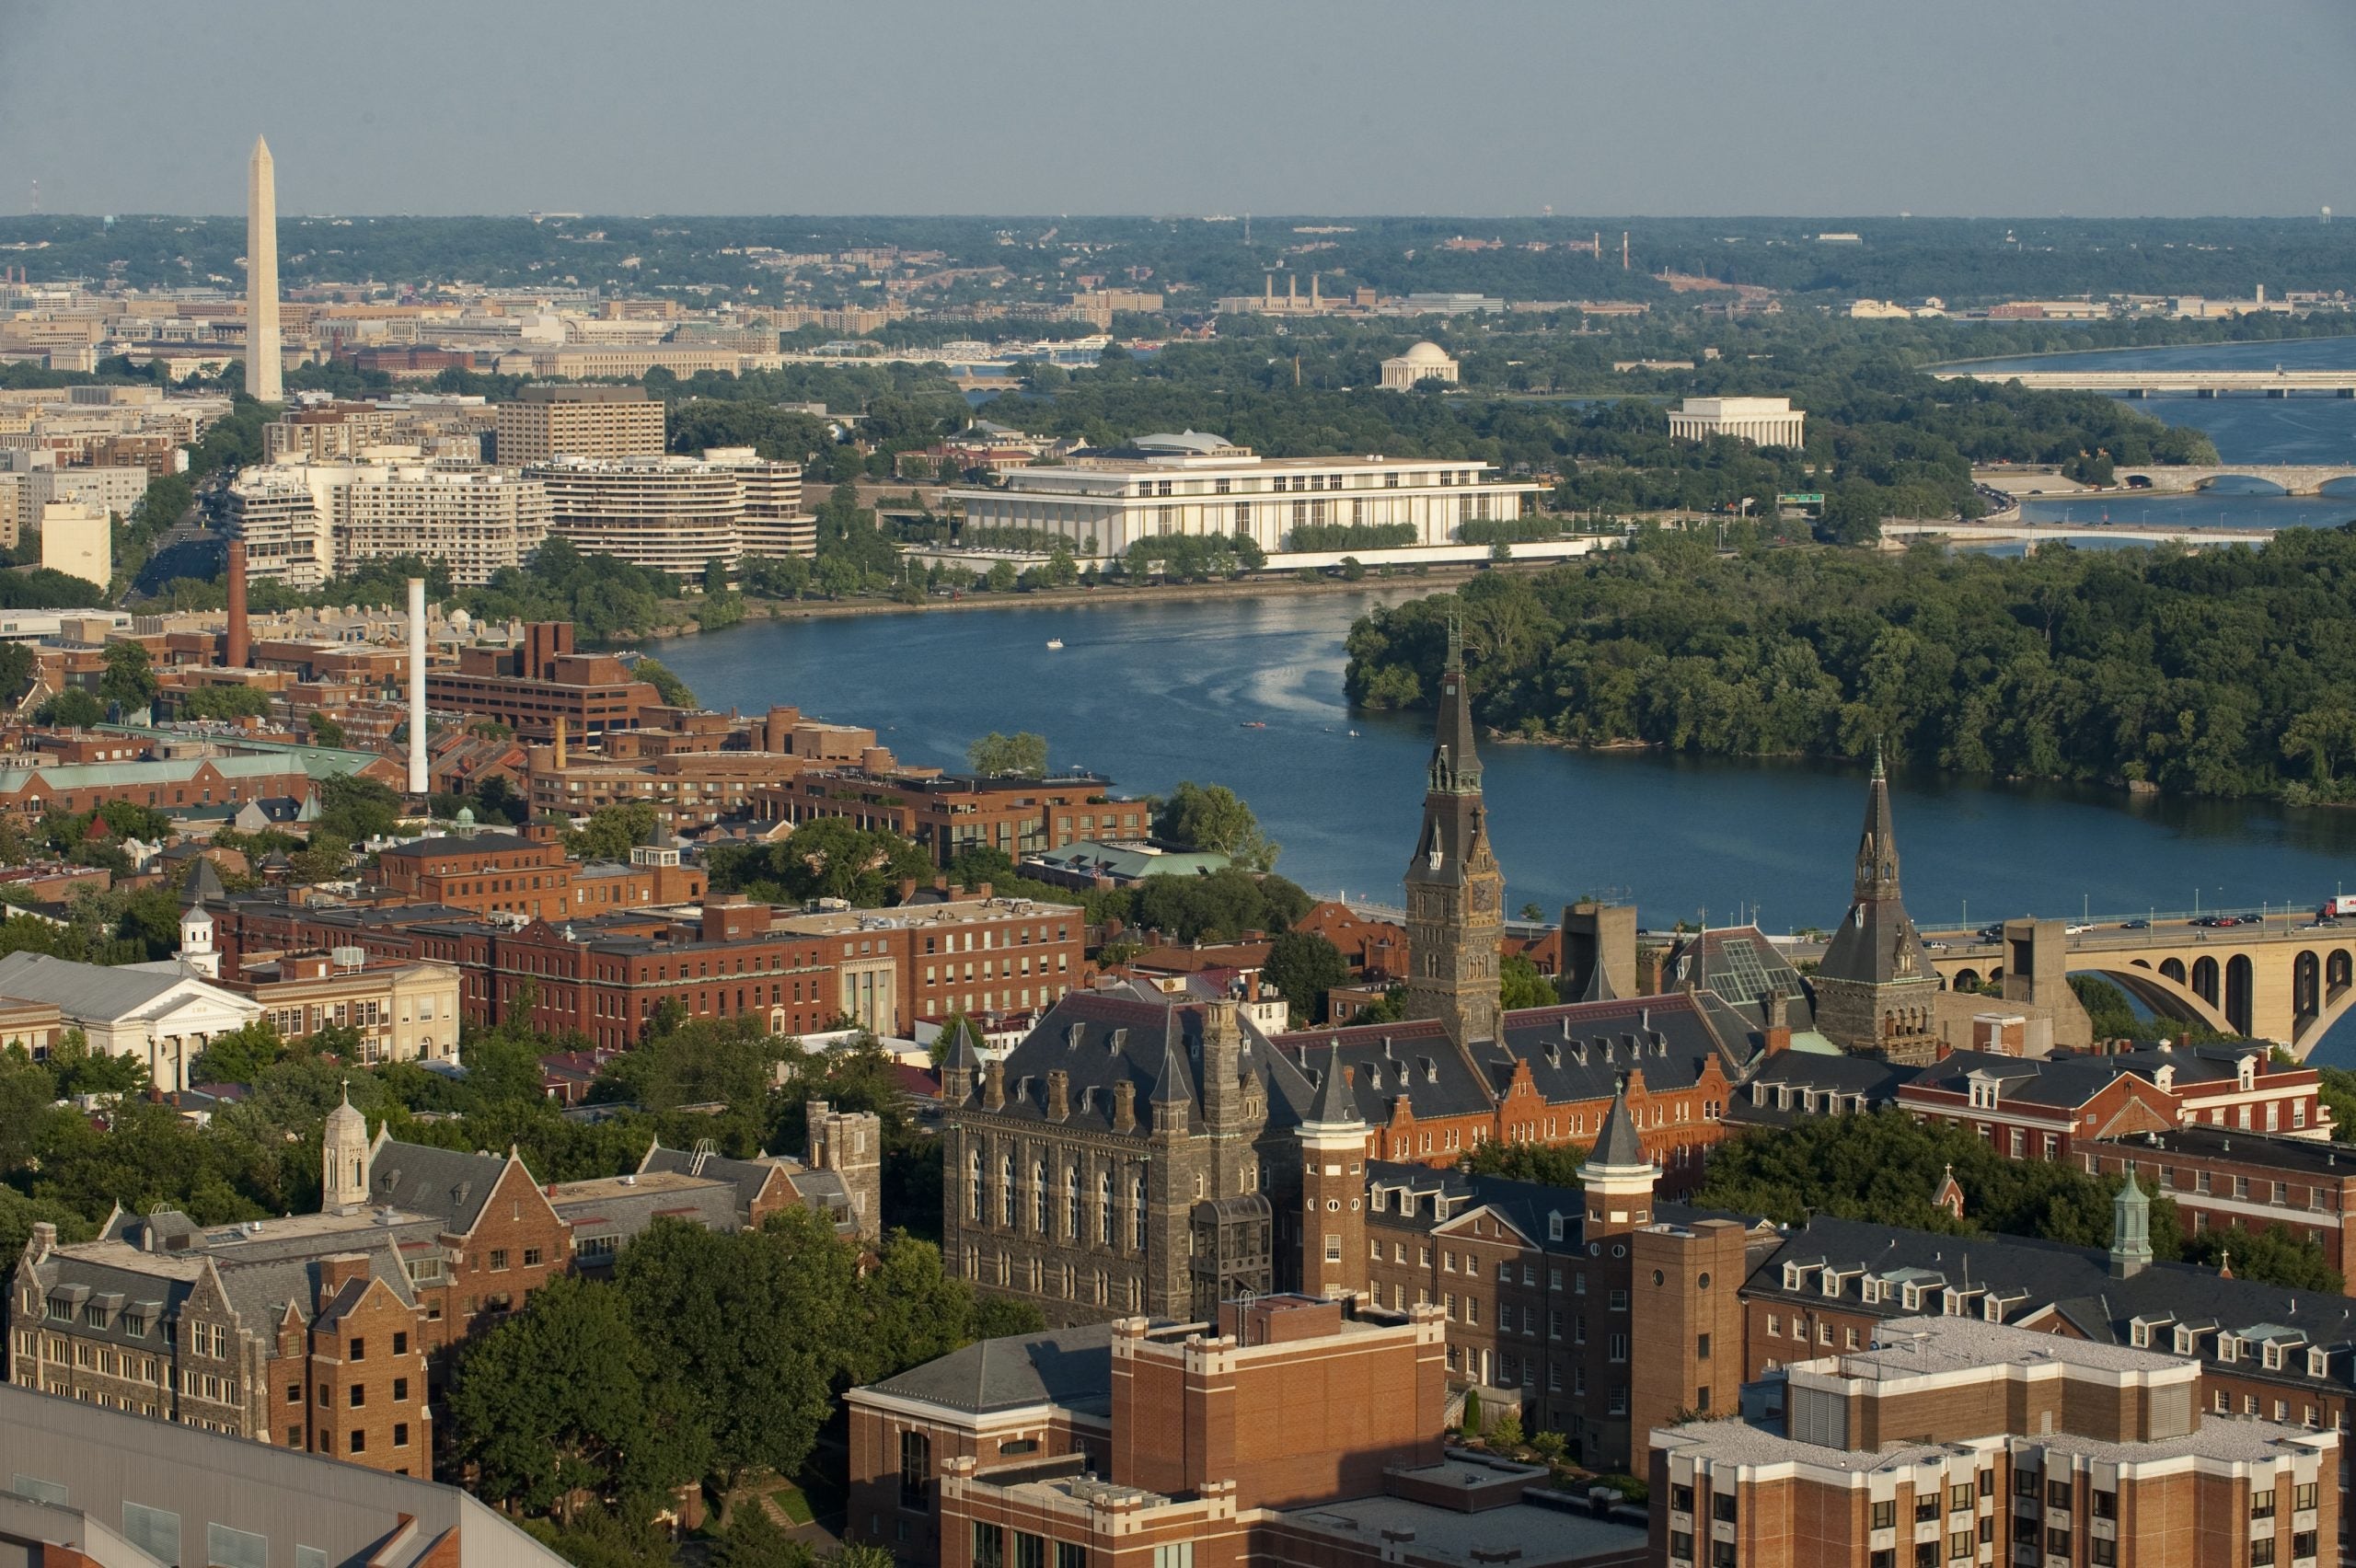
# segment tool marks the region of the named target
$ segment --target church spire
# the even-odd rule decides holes
[[[1882,744],[1876,739],[1865,813],[1855,865],[1854,890],[1855,898],[1897,901],[1900,896],[1898,854]]]
[[[1448,651],[1442,674],[1434,747],[1429,768],[1429,789],[1433,793],[1478,794],[1481,790],[1481,772],[1463,660],[1461,619],[1452,610],[1448,624]]]

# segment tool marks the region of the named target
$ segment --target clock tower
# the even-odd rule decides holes
[[[1451,618],[1421,832],[1404,879],[1410,973],[1403,990],[1407,1017],[1439,1019],[1458,1049],[1497,1038],[1500,1009],[1498,963],[1503,928],[1504,881],[1487,837],[1481,777],[1459,627]]]

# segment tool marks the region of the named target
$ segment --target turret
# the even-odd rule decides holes
[[[1331,1043],[1311,1102],[1296,1134],[1301,1148],[1302,1191],[1300,1286],[1304,1294],[1335,1297],[1357,1295],[1366,1288],[1365,1183],[1364,1166],[1369,1128],[1357,1107],[1335,1040]]]
[[[214,921],[200,898],[183,912],[180,922],[178,961],[185,973],[209,979],[219,978],[219,958],[214,947]]]
[[[2112,1278],[2125,1279],[2135,1276],[2152,1265],[2154,1255],[2149,1235],[2150,1204],[2135,1175],[2129,1173],[2114,1201],[2114,1232],[2109,1255],[2108,1272]]]
[[[1657,1171],[1645,1148],[1627,1099],[1627,1084],[1624,1078],[1619,1083],[1598,1139],[1578,1172],[1588,1205],[1587,1228],[1589,1235],[1626,1231],[1650,1224]]]

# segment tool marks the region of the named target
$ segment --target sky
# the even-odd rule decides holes
[[[2356,66],[2356,4],[2349,0],[0,0],[0,214],[25,213],[35,179],[44,212],[225,213],[242,210],[244,156],[259,132],[275,152],[282,213],[1215,213],[1703,215],[2291,215],[2356,207],[2344,112]]]

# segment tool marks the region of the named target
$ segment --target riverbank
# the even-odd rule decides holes
[[[1361,594],[1392,587],[1435,590],[1494,572],[1536,574],[1561,562],[1512,560],[1460,566],[1431,566],[1381,576],[1371,563],[1365,578],[1357,582],[1323,577],[1311,581],[1293,575],[1266,574],[1200,583],[1052,588],[1006,594],[970,592],[953,599],[931,596],[918,604],[875,599],[768,601],[747,599],[744,625],[765,621],[798,622],[895,615],[1022,608],[1048,609],[1120,604],[1149,605]],[[694,601],[675,601],[685,622],[641,633],[648,640],[696,636],[702,631],[692,620]]]

